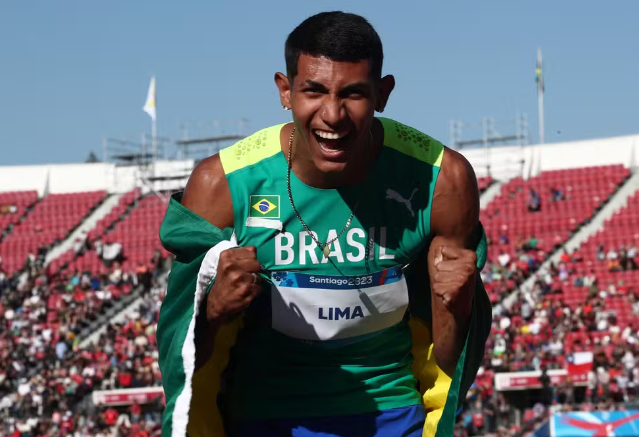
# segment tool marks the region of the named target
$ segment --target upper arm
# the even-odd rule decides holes
[[[193,171],[185,188],[182,198],[182,205],[208,221],[212,224],[220,229],[233,227],[233,207],[231,195],[229,187],[219,155],[216,154],[201,161]]]
[[[438,179],[434,191],[431,212],[431,233],[434,237],[430,249],[444,244],[460,248],[475,250],[480,238],[479,217],[480,206],[479,199],[479,192],[476,178],[473,168],[463,155],[445,147]]]

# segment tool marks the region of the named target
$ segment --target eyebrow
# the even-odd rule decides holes
[[[370,84],[365,82],[354,82],[356,83],[349,84],[342,89],[341,92],[353,92],[353,91],[357,92],[368,91],[370,88]]]
[[[340,88],[340,93],[356,91],[365,91],[369,89],[369,84],[365,82],[356,82],[347,85],[341,89]],[[323,90],[327,90],[327,87],[321,83],[309,79],[305,81],[306,85],[315,88]]]
[[[306,85],[311,87],[314,88],[325,90],[327,90],[326,86],[321,83],[311,80],[306,80],[305,83]]]

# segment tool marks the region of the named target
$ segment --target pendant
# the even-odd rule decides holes
[[[329,255],[331,250],[330,251],[330,247],[328,245],[324,245],[323,252],[324,255],[327,259]]]

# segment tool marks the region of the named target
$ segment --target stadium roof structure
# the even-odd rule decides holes
[[[193,144],[212,143],[219,143],[228,141],[239,140],[243,139],[246,136],[242,135],[236,134],[235,135],[231,134],[232,135],[227,135],[215,136],[200,138],[177,140],[176,144],[180,146],[188,146]]]

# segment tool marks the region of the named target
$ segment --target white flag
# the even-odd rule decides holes
[[[156,116],[156,84],[155,77],[152,77],[149,87],[146,102],[143,109],[155,122]]]

